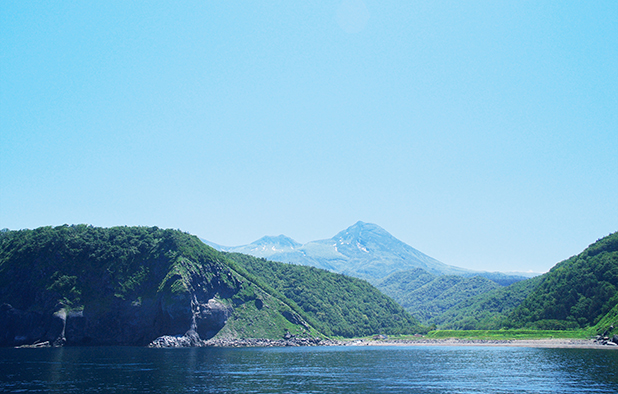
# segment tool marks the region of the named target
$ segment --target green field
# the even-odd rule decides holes
[[[584,330],[537,330],[515,329],[508,329],[504,330],[438,330],[429,332],[426,337],[435,339],[444,338],[476,339],[489,340],[506,340],[529,339],[571,338],[578,339],[583,339],[591,337],[590,331]]]

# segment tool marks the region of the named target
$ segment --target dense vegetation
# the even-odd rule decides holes
[[[507,287],[498,288],[463,301],[440,316],[429,321],[444,329],[473,330],[519,329],[546,330],[583,330],[590,333],[603,332],[618,322],[618,232],[598,241],[579,254],[558,264],[547,273],[541,276],[516,283]]]
[[[526,327],[542,329],[559,329],[582,328],[596,325],[618,305],[618,233],[613,233],[591,245],[581,253],[558,264],[544,275],[541,284],[509,315],[506,325],[513,327]]]
[[[377,333],[392,334],[412,334],[424,330],[414,318],[392,300],[381,293],[366,281],[312,267],[274,262],[241,254],[232,253],[226,255],[241,265],[251,273],[264,281],[288,298],[292,300],[309,315],[320,331],[328,335],[348,337],[369,335]]]
[[[543,277],[537,277],[526,280],[517,282],[509,286],[496,288],[488,292],[477,295],[464,300],[443,313],[439,316],[433,318],[428,322],[442,329],[469,330],[495,330],[505,326],[507,321],[508,314],[521,304],[526,297],[536,288],[541,281]]]
[[[238,254],[225,254],[208,247],[195,237],[177,230],[166,230],[155,227],[126,227],[100,228],[84,225],[64,226],[16,231],[2,231],[0,235],[0,342],[6,345],[12,343],[15,332],[30,327],[27,337],[35,331],[52,332],[53,320],[62,317],[66,323],[67,336],[73,344],[92,343],[145,344],[161,335],[180,335],[193,328],[202,337],[281,338],[286,332],[306,336],[322,335],[347,337],[377,334],[410,334],[422,331],[422,327],[398,305],[365,281],[313,268],[270,262]],[[46,326],[40,329],[32,325]]]
[[[106,229],[83,225],[46,227],[31,230],[0,232],[0,305],[0,330],[5,344],[11,342],[10,332],[24,330],[30,333],[18,336],[35,336],[36,324],[46,326],[38,331],[51,330],[51,316],[67,316],[67,332],[81,332],[76,342],[91,340],[98,343],[146,344],[161,335],[180,335],[193,328],[205,339],[222,332],[229,336],[279,338],[288,330],[298,334],[313,335],[318,334],[304,318],[304,312],[289,300],[277,293],[269,293],[269,287],[215,250],[203,244],[198,238],[176,230],[165,230],[154,227],[117,227]]]
[[[486,293],[500,287],[496,282],[479,276],[467,277],[452,275],[445,275],[437,276],[429,273],[422,269],[418,268],[412,270],[395,273],[375,284],[379,289],[394,299],[415,317],[425,324],[432,324],[435,320],[439,320],[440,316],[456,306],[477,295]]]
[[[167,284],[176,292],[191,285],[187,276],[191,269],[201,270],[206,277],[211,277],[226,267],[219,253],[209,248],[204,248],[198,239],[178,231],[144,227],[116,227],[108,229],[82,225],[66,226],[44,227],[33,230],[4,232],[0,237],[0,302],[10,301],[20,309],[55,307],[44,302],[60,303],[70,308],[82,309],[84,301],[110,293],[118,299],[135,299],[155,293]],[[229,275],[219,279],[227,286],[234,287]],[[198,262],[198,266],[187,264],[188,260]]]
[[[597,327],[601,331],[618,321],[618,232],[596,242],[581,253],[556,265],[550,272],[538,277],[517,282],[505,287],[498,286],[480,277],[466,278],[454,276],[435,276],[420,269],[396,273],[377,283],[377,287],[396,300],[423,323],[443,329],[472,330],[492,330],[509,328],[547,330],[571,330]]]

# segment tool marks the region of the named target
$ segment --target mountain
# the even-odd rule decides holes
[[[256,276],[225,254],[207,246],[196,237],[176,230],[140,227],[97,228],[85,225],[44,227],[33,230],[5,231],[0,232],[0,346],[12,346],[45,341],[60,345],[145,345],[162,340],[194,345],[208,339],[243,338],[260,338],[279,339],[288,333],[303,337],[323,336],[322,330],[344,336],[348,334],[321,318],[320,305],[327,305],[324,292],[313,292],[311,301],[303,300],[303,308],[267,283],[277,281],[264,275]],[[339,299],[366,301],[368,310],[377,311],[390,301],[371,287],[351,282],[344,275],[328,273],[328,281],[341,284]],[[370,335],[373,328],[383,331],[415,333],[419,325],[400,308],[394,313],[379,312],[380,324],[366,325],[348,333]],[[356,312],[341,314],[336,324],[341,327],[355,327]],[[342,301],[339,307],[355,311],[356,306]],[[243,255],[234,255],[239,261]]]
[[[311,266],[368,280],[384,293],[394,299],[416,318],[427,325],[436,322],[447,323],[440,320],[443,314],[469,299],[505,286],[527,279],[523,274],[519,275],[496,272],[480,272],[447,265],[417,250],[394,237],[378,225],[360,221],[329,239],[313,241],[303,245],[283,235],[276,237],[264,237],[248,245],[233,247],[226,247],[203,241],[220,250],[232,253],[241,253],[280,262]]]
[[[228,251],[232,251],[236,253],[248,254],[257,257],[269,258],[273,256],[284,256],[288,254],[292,254],[297,250],[303,246],[299,243],[290,238],[283,235],[278,236],[265,236],[254,242],[248,245],[229,249]]]
[[[383,278],[394,272],[407,270],[415,268],[421,268],[435,275],[473,275],[473,271],[462,268],[447,265],[419,251],[399,240],[377,225],[360,221],[329,239],[314,241],[302,245],[289,238],[282,235],[278,237],[264,237],[248,245],[233,247],[225,247],[219,246],[218,250],[248,254],[258,257],[266,258],[270,260],[312,266],[370,280]],[[219,245],[209,243],[215,247]]]

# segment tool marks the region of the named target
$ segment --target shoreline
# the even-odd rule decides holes
[[[473,346],[496,347],[562,348],[603,349],[618,349],[618,345],[612,343],[604,344],[593,339],[559,338],[531,339],[478,339],[448,338],[380,339],[369,339],[363,338],[340,340],[313,338],[301,338],[295,337],[277,340],[271,339],[250,338],[244,339],[221,338],[206,340],[190,340],[186,337],[167,337],[159,338],[148,346],[152,348],[203,347],[241,348],[246,347],[297,347],[320,346],[328,347],[335,346],[372,346],[376,347],[393,346],[411,347],[444,346]]]
[[[618,350],[618,345],[610,342],[605,344],[592,339],[558,338],[540,339],[473,339],[451,338],[381,339],[355,339],[339,340],[312,338],[264,339],[256,338],[236,339],[226,338],[203,340],[181,336],[172,337],[166,336],[157,339],[146,347],[153,348],[184,348],[199,347],[222,348],[256,348],[279,347],[331,347],[335,346],[348,347],[426,347],[449,346],[504,347],[553,348],[603,349]],[[19,346],[15,348],[42,348],[57,347],[46,341],[45,342]]]
[[[523,339],[501,340],[464,339],[456,338],[452,338],[434,339],[424,338],[407,340],[395,339],[391,340],[387,339],[375,340],[356,340],[346,346],[474,346],[497,347],[519,347],[542,348],[571,348],[594,349],[614,349],[618,350],[618,345],[605,345],[590,339],[573,339],[563,338],[541,339]]]

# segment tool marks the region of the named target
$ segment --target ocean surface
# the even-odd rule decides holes
[[[418,347],[348,347],[258,348],[226,349],[219,348],[155,349],[131,347],[95,347],[31,349],[0,349],[0,392],[117,393],[618,393],[618,351],[593,349],[551,349],[543,348],[444,346]]]

